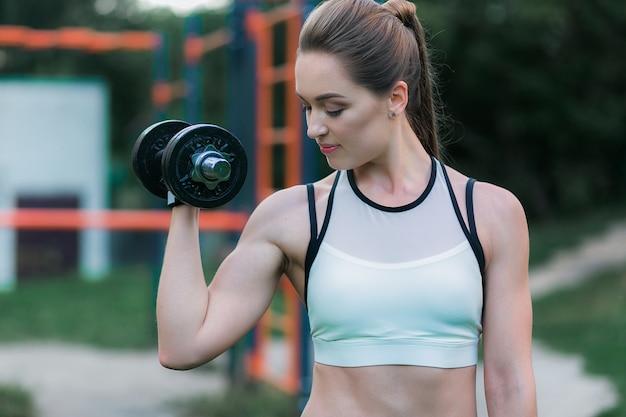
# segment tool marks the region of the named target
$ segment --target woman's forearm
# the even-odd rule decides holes
[[[156,313],[158,329],[159,359],[164,366],[174,368],[189,368],[195,366],[198,359],[195,341],[205,319],[208,303],[208,293],[202,265],[199,243],[199,231],[198,227],[199,209],[186,206],[177,206],[173,210],[158,288]]]

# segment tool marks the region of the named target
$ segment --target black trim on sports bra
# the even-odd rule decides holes
[[[469,227],[470,234],[475,237],[476,241],[476,247],[474,248],[477,253],[476,254],[479,264],[481,271],[484,275],[485,261],[484,252],[481,244],[479,240],[476,226],[474,212],[473,195],[473,191],[474,185],[476,181],[474,178],[470,178],[466,185],[466,198],[467,212]]]
[[[361,201],[372,207],[381,211],[390,212],[401,212],[410,210],[416,207],[426,199],[434,186],[436,177],[436,160],[431,155],[431,161],[432,165],[430,177],[427,186],[420,196],[414,201],[405,205],[397,207],[392,207],[384,206],[373,201],[366,197],[359,189],[356,183],[353,170],[347,171],[347,176],[350,185],[353,191]]]
[[[463,218],[445,166],[442,162],[441,165],[444,176],[455,212],[460,225],[477,259],[483,279],[483,288],[484,286],[485,260],[483,249],[477,234],[474,215],[473,202],[473,186],[476,180],[470,178],[467,183],[466,188],[466,201],[469,230]]]
[[[318,253],[329,223],[335,191],[341,171],[337,171],[336,176],[329,194],[324,220],[319,235],[317,228],[317,221],[314,186],[312,183],[306,184],[307,188],[308,201],[310,225],[310,239],[305,258],[305,275],[304,298],[305,307],[308,307],[308,285],[310,270],[313,262]]]
[[[475,222],[473,198],[473,188],[476,181],[474,178],[469,178],[466,184],[466,198],[467,212],[469,227],[469,231],[472,236],[474,236],[477,243],[476,246],[472,245],[472,241],[470,239],[470,245],[471,245],[479,264],[482,279],[483,295],[483,306],[481,316],[481,324],[484,319],[484,309],[486,297],[485,272],[485,265],[484,252],[482,246],[479,241]]]

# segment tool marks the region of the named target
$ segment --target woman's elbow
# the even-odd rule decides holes
[[[175,350],[159,347],[158,354],[158,358],[161,365],[166,368],[174,370],[189,370],[207,363],[214,358],[201,358],[188,353],[176,352]]]
[[[159,349],[158,356],[160,364],[164,367],[169,369],[176,370],[188,370],[194,368],[190,362],[182,360],[175,355],[162,349]]]
[[[505,410],[511,415],[515,409],[515,415],[536,417],[537,413],[536,393],[536,389],[532,373],[494,377],[485,375],[485,392],[487,402],[492,409]]]

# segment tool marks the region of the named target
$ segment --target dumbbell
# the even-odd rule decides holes
[[[186,204],[201,208],[212,208],[226,204],[237,194],[243,185],[247,172],[247,159],[245,151],[239,140],[224,128],[211,124],[192,124],[179,120],[166,120],[151,125],[140,134],[134,145],[132,152],[132,165],[135,176],[147,191],[160,198],[167,199],[169,205],[175,205],[176,200]]]

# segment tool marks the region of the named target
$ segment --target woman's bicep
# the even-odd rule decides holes
[[[208,289],[209,301],[206,319],[207,324],[212,326],[216,329],[222,329],[222,334],[235,333],[240,337],[255,324],[267,309],[273,296],[283,268],[282,252],[270,243],[259,243],[252,245],[239,245],[224,261],[218,270]]]
[[[255,325],[270,305],[280,279],[285,269],[285,254],[272,238],[272,221],[265,216],[262,212],[253,214],[245,228],[236,247],[222,262],[208,286],[208,305],[204,322],[200,332],[200,346],[204,346],[206,350],[205,354],[211,359],[233,345]]]

